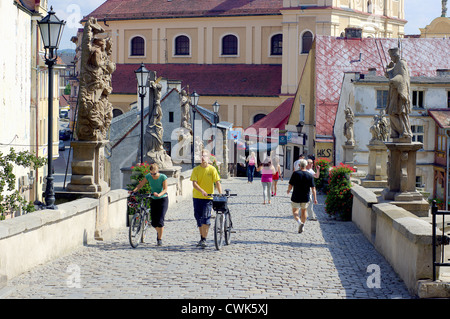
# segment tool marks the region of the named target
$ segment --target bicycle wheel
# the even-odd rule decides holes
[[[224,233],[225,231],[225,241],[226,245],[229,245],[231,242],[231,233],[232,227],[231,216],[229,212],[225,214]]]
[[[147,237],[147,232],[149,228],[150,224],[150,215],[147,209],[143,214],[143,223],[142,221],[143,229],[141,239],[141,243],[144,243],[145,241],[146,235]]]
[[[135,213],[131,221],[129,229],[129,239],[130,245],[134,248],[135,248],[139,245],[139,241],[141,240],[143,230],[142,219],[140,213]]]
[[[216,249],[219,250],[223,246],[224,234],[224,214],[222,213],[217,213],[216,216],[215,221],[214,234],[214,238]]]

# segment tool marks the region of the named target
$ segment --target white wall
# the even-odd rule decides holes
[[[11,146],[17,151],[30,150],[31,139],[30,136],[30,111],[31,65],[31,16],[13,4],[13,1],[1,1],[0,14],[0,29],[5,30],[2,34],[2,40],[5,46],[0,52],[0,151],[4,154],[8,153]],[[14,172],[17,178],[26,174],[28,170],[21,168],[15,168]]]

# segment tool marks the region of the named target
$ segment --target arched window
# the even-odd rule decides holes
[[[119,109],[113,109],[113,118],[114,118],[123,114],[123,112]]]
[[[259,113],[261,114],[256,114],[253,118],[253,123],[256,123],[257,122],[266,116],[265,114]]]
[[[175,38],[175,55],[190,55],[190,42],[189,37],[188,37],[184,35],[180,35]]]
[[[367,2],[367,12],[369,13],[373,13],[373,10],[372,1],[370,0]]]
[[[302,38],[302,42],[301,40],[302,46],[301,53],[309,53],[310,50],[312,46],[313,40],[313,34],[309,31],[307,31],[303,33]]]
[[[238,40],[236,36],[234,35],[227,35],[222,38],[222,55],[237,55],[238,53]]]
[[[282,34],[278,34],[271,37],[271,55],[282,55],[282,41],[283,37]]]
[[[145,41],[142,37],[138,36],[137,36],[133,38],[132,37],[131,44],[131,51],[130,49],[131,56],[144,56],[145,54]]]

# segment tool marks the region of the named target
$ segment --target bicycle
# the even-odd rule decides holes
[[[128,201],[128,206],[137,209],[130,222],[129,229],[129,240],[130,244],[133,248],[137,248],[140,242],[144,243],[145,234],[150,225],[150,212],[148,207],[148,203],[151,195],[147,194],[131,194],[133,200]],[[136,201],[136,197],[141,199]]]
[[[230,190],[226,189],[224,194],[207,194],[213,197],[213,208],[216,213],[214,229],[214,240],[216,249],[219,250],[221,249],[225,240],[226,245],[229,245],[231,242],[231,235],[233,226],[230,211],[227,204],[228,202],[228,198],[232,196],[237,196],[237,194],[230,194]]]

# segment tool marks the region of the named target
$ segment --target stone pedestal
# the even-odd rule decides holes
[[[344,157],[343,155],[344,160],[343,164],[347,164],[348,165],[353,166],[354,162],[354,150],[355,146],[351,144],[345,144],[342,146],[344,151]]]
[[[78,193],[96,198],[100,198],[100,196],[108,192],[110,189],[105,179],[105,164],[104,147],[108,141],[72,141],[71,145],[73,149],[73,153],[71,182],[67,186],[67,191]]]
[[[374,188],[384,188],[388,186],[387,177],[387,166],[388,156],[387,149],[384,143],[380,141],[378,142],[374,142],[368,145],[367,146],[369,150],[368,165],[368,173],[365,178],[366,179],[361,180],[361,184],[363,187]]]
[[[389,156],[387,168],[388,176],[388,188],[385,189],[382,194],[382,198],[387,201],[391,201],[391,204],[404,208],[420,217],[428,216],[429,212],[429,204],[423,197],[421,193],[416,190],[416,163],[417,151],[423,147],[423,144],[415,142],[411,143],[403,143],[389,142],[385,144],[389,151]]]

